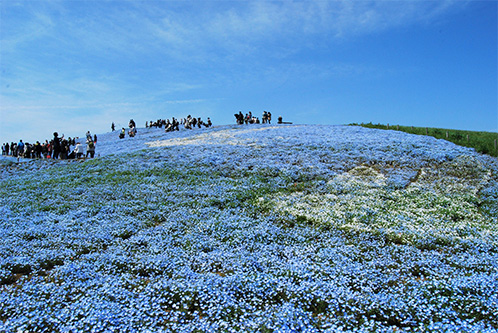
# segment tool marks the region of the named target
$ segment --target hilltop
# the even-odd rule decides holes
[[[498,323],[497,295],[498,285],[498,160],[444,140],[399,132],[348,126],[284,125],[233,125],[165,133],[160,129],[139,129],[136,138],[118,139],[118,132],[98,134],[97,158],[77,161],[26,160],[20,163],[0,158],[0,327],[4,331],[154,331],[274,331],[278,332],[365,331],[497,331]]]

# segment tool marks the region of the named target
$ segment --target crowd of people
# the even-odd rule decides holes
[[[241,110],[239,113],[234,114],[237,124],[259,124],[261,123],[266,124],[271,124],[272,117],[271,112],[263,111],[262,117],[262,121],[260,121],[258,117],[252,115],[252,112],[250,111],[244,115]]]
[[[171,121],[169,119],[163,120],[165,119],[159,119],[155,121],[146,122],[145,127],[148,128],[153,128],[151,127],[160,128],[165,127],[165,131],[168,132],[176,130],[178,131],[180,125],[184,126],[187,129],[192,129],[196,127],[200,128],[204,127],[208,127],[212,126],[212,122],[208,116],[206,123],[199,117],[196,118],[189,115],[185,118],[178,120],[173,117]]]
[[[63,134],[60,138],[58,133],[54,131],[52,140],[47,140],[43,143],[37,142],[33,144],[25,143],[21,140],[17,143],[4,143],[2,146],[2,155],[20,158],[41,158],[64,159],[77,159],[90,156],[92,159],[95,155],[95,149],[97,141],[97,135],[92,136],[89,130],[86,134],[86,149],[80,141],[76,142],[76,138],[71,138],[65,139]],[[213,125],[209,116],[205,122],[199,117],[193,117],[189,115],[185,118],[177,119],[173,117],[171,119],[159,119],[155,121],[147,121],[144,128],[165,128],[165,132],[178,131],[181,125],[186,129],[209,127]],[[234,115],[238,124],[271,124],[272,117],[271,112],[263,111],[261,123],[258,117],[253,116],[251,111],[243,115],[242,110]],[[124,139],[127,133],[129,137],[137,136],[137,127],[134,120],[130,119],[127,132],[124,126],[120,131],[119,138]],[[116,130],[114,122],[111,125],[112,132]],[[282,117],[279,117],[278,123],[282,123]]]
[[[21,139],[18,143],[13,142],[9,143],[4,143],[2,146],[2,156],[10,156],[18,158],[27,158],[66,159],[82,158],[85,153],[85,149],[81,143],[76,141],[77,138],[70,138],[66,139],[63,134],[60,138],[58,132],[53,132],[53,140],[45,140],[45,142],[41,143],[37,141],[33,144],[25,142]],[[92,136],[88,130],[86,140],[86,157],[90,156],[93,159],[95,152],[95,144],[97,141],[97,135]]]
[[[199,117],[196,118],[189,115],[185,118],[182,118],[179,120],[174,117],[170,119],[159,119],[155,121],[146,121],[145,128],[160,128],[164,127],[166,132],[179,131],[180,125],[184,126],[187,129],[192,129],[196,127],[201,128],[202,126],[207,127],[212,126],[212,120],[208,117],[206,123]],[[128,125],[128,131],[123,127],[119,134],[119,138],[121,139],[125,138],[127,132],[129,137],[135,137],[137,134],[137,129],[135,121],[131,118]],[[115,132],[115,125],[113,122],[111,125],[111,130]]]
[[[272,117],[271,112],[263,111],[262,117],[262,121],[260,121],[258,117],[253,116],[251,111],[250,111],[244,115],[243,115],[242,111],[239,111],[239,113],[234,114],[236,121],[237,124],[259,124],[263,123],[264,124],[271,124]],[[292,122],[284,122],[282,116],[279,116],[277,120],[277,124],[292,124]]]

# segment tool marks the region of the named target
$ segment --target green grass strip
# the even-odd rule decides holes
[[[362,124],[353,123],[348,125],[355,126],[360,126],[370,128],[389,130],[396,130],[408,133],[420,135],[427,135],[432,136],[438,139],[443,139],[462,146],[473,148],[479,153],[486,154],[491,156],[498,157],[498,146],[497,148],[498,133],[493,132],[475,131],[460,130],[436,128],[393,125],[375,124],[371,123],[360,123]]]

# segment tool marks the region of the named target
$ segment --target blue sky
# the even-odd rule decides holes
[[[490,131],[498,131],[497,1],[162,1],[161,1],[8,1],[0,0],[0,142],[46,140],[55,132],[82,137],[86,132],[101,133],[109,131],[111,122],[124,128],[132,117],[141,127],[149,120],[191,115],[204,118],[211,117],[214,125],[235,123],[234,113],[251,111],[260,118],[263,110],[271,111],[275,120],[281,114],[286,121],[307,124],[340,124],[367,122]]]

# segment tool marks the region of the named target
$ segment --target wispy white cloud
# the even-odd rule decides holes
[[[51,17],[51,13],[46,13],[42,11],[35,11],[26,9],[25,5],[20,3],[15,2],[7,5],[5,2],[0,3],[2,15],[0,22],[0,38],[3,54],[15,51],[20,47],[37,40],[42,37],[48,35],[53,32],[53,22]],[[11,15],[15,16],[15,20],[11,19]],[[23,20],[21,25],[18,20]]]
[[[203,42],[214,43],[219,47],[237,50],[237,46],[249,45],[264,47],[261,42],[279,39],[299,47],[300,43],[314,34],[325,34],[333,38],[348,38],[360,34],[370,34],[398,26],[425,22],[434,19],[455,7],[460,7],[465,3],[461,1],[319,1],[262,1],[236,2],[234,7],[212,9],[201,15],[191,16],[188,11],[180,15],[171,12],[163,21],[164,25],[159,27],[164,34],[169,37],[166,41],[169,45],[173,45],[177,42],[181,45],[190,43],[202,46]]]
[[[85,48],[114,55],[118,52],[123,56],[137,52],[141,55],[151,52],[157,52],[177,59],[205,61],[205,58],[227,53],[240,55],[265,50],[265,42],[278,40],[298,49],[307,43],[301,43],[315,34],[326,35],[330,38],[348,38],[363,34],[369,34],[400,26],[426,22],[437,18],[456,7],[462,7],[463,1],[320,1],[270,1],[209,2],[205,4],[191,2],[173,3],[166,1],[161,2],[133,3],[111,2],[109,6],[97,5],[97,8],[84,8],[85,14],[72,21],[65,22],[69,34]]]
[[[370,65],[333,60],[321,63],[307,63],[306,57],[296,58],[296,54],[329,47],[368,34],[374,34],[408,25],[425,24],[444,18],[446,14],[466,6],[465,1],[340,1],[311,0],[307,1],[113,1],[4,1],[0,3],[2,14],[0,34],[1,51],[0,58],[0,110],[2,119],[12,111],[27,112],[29,117],[42,118],[44,113],[66,110],[111,118],[121,114],[126,117],[139,109],[151,116],[166,105],[197,105],[209,103],[207,95],[212,92],[213,100],[222,98],[223,87],[245,83],[269,82],[277,85],[297,79],[339,77],[366,75],[378,75],[378,70]],[[48,123],[56,121],[55,115]]]
[[[170,50],[179,50],[204,52],[214,46],[226,49],[249,44],[258,45],[266,40],[282,39],[289,42],[305,39],[314,34],[326,34],[332,37],[346,38],[359,34],[368,34],[397,26],[424,22],[436,19],[447,12],[465,5],[465,1],[339,1],[312,0],[308,1],[287,1],[187,2],[172,2],[168,1],[150,2],[59,2],[50,6],[43,2],[38,8],[39,1],[23,5],[29,9],[23,14],[27,21],[15,28],[2,25],[9,32],[2,35],[2,46],[7,47],[16,44],[29,42],[41,36],[54,36],[59,35],[63,38],[72,39],[74,44],[83,49],[90,49],[102,51],[111,50],[121,51],[125,55],[131,51],[156,51],[160,48],[166,53]],[[15,6],[8,6],[7,10],[21,10]]]
[[[57,2],[53,4],[43,2],[23,3],[27,9],[25,13],[16,6],[7,6],[7,10],[21,12],[26,22],[9,27],[9,20],[3,24],[2,45],[3,53],[45,37],[51,43],[57,42],[68,55],[83,62],[92,61],[81,57],[90,57],[95,60],[104,59],[136,60],[151,54],[162,56],[166,60],[203,62],[222,61],[255,55],[278,57],[314,44],[306,42],[317,35],[331,42],[364,34],[370,34],[396,27],[435,20],[445,13],[463,5],[463,1],[330,1],[319,0],[315,1],[296,1],[178,2],[163,1],[155,2]],[[276,44],[277,48],[268,48],[269,43]]]

